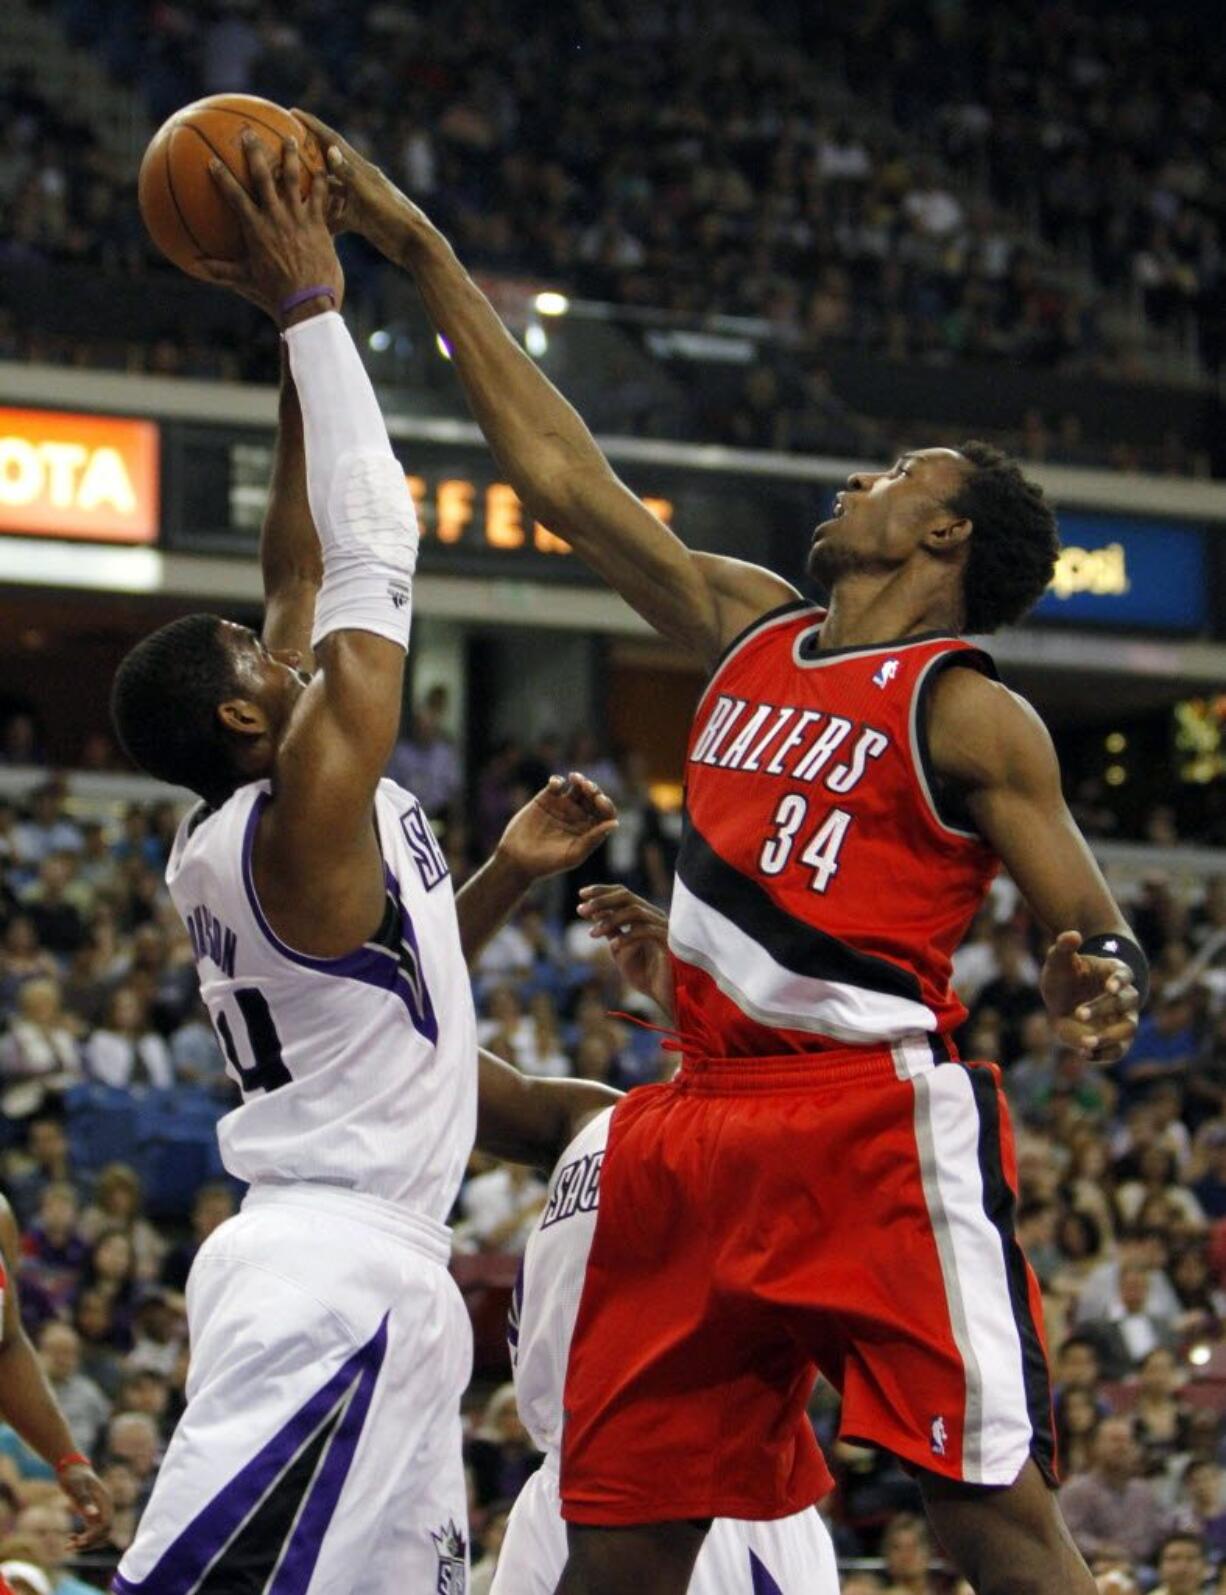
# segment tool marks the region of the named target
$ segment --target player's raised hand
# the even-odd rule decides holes
[[[315,177],[305,198],[301,191],[301,163],[296,139],[285,140],[279,174],[274,173],[262,143],[249,133],[242,137],[254,193],[250,195],[220,160],[210,162],[210,173],[240,222],[246,251],[245,260],[227,261],[202,258],[197,264],[198,273],[207,280],[230,288],[259,306],[280,323],[309,308],[306,301],[288,313],[285,306],[309,287],[320,288],[319,302],[326,304],[329,291],[333,308],[339,308],[344,294],[344,276],[327,223],[328,186],[322,174]]]
[[[59,1483],[73,1510],[83,1521],[84,1526],[72,1534],[68,1545],[74,1552],[89,1549],[101,1543],[109,1532],[114,1514],[113,1502],[108,1489],[89,1465],[82,1462],[66,1467],[59,1475]]]
[[[542,879],[574,868],[585,860],[617,826],[617,811],[611,800],[593,782],[576,771],[566,778],[556,776],[509,821],[496,852],[529,879]]]
[[[1103,1064],[1114,1063],[1125,1055],[1135,1036],[1139,1020],[1140,996],[1132,969],[1123,960],[1079,953],[1083,938],[1077,931],[1065,931],[1058,936],[1049,949],[1040,978],[1040,990],[1059,1041],[1086,1057]]]
[[[338,133],[309,112],[296,109],[293,114],[314,132],[324,154],[328,177],[328,222],[334,232],[356,231],[386,253],[391,250],[397,224],[401,229],[406,218],[414,216],[424,221],[424,214],[386,175],[380,168],[356,150]]]
[[[580,889],[578,914],[591,925],[591,937],[606,940],[621,974],[636,989],[654,1000],[671,1020],[674,1015],[674,983],[668,948],[668,916],[653,904],[620,885],[594,885]]]

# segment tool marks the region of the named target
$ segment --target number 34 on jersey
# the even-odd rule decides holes
[[[690,755],[694,763],[812,783],[817,790],[839,795],[851,793],[890,745],[888,734],[868,724],[859,726],[849,717],[786,706],[758,705],[746,716],[747,702],[730,695],[720,695]],[[839,856],[852,824],[853,815],[810,794],[790,790],[779,799],[757,861],[760,872],[769,877],[779,876],[793,860],[811,870],[811,888],[824,894],[839,869]]]
[[[853,815],[837,807],[826,811],[799,853],[798,862],[812,869],[811,888],[824,894],[838,869],[839,855],[852,823]],[[778,876],[787,867],[809,819],[810,799],[802,794],[790,791],[781,799],[774,813],[772,830],[764,842],[759,859],[759,868],[766,876]]]

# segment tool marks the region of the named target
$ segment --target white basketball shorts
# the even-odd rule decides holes
[[[688,1595],[838,1595],[839,1583],[833,1545],[824,1521],[814,1507],[792,1516],[768,1522],[715,1519],[699,1554]],[[520,1493],[510,1515],[490,1595],[553,1595],[567,1558],[566,1526],[561,1514],[556,1458],[549,1457]]]
[[[111,1586],[121,1595],[463,1595],[467,1580],[466,1492],[462,1466],[459,1400],[471,1372],[471,1331],[462,1299],[446,1268],[449,1246],[446,1229],[376,1198],[306,1184],[253,1187],[239,1214],[215,1231],[198,1253],[187,1288],[191,1351],[186,1410],[173,1436],[137,1534]]]

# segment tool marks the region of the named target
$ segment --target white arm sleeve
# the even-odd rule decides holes
[[[403,471],[395,457],[372,385],[341,315],[329,312],[299,322],[284,334],[303,417],[308,496],[322,551],[324,575],[317,602],[312,642],[315,647],[334,630],[357,629],[372,632],[408,648],[412,589],[419,539],[416,514]]]

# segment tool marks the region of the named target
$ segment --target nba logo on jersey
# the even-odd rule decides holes
[[[464,1537],[453,1521],[449,1521],[440,1531],[431,1533],[436,1546],[439,1564],[435,1595],[465,1595],[466,1584],[465,1543]]]
[[[944,1456],[946,1452],[947,1428],[943,1417],[938,1415],[932,1419],[930,1431],[931,1435],[931,1449],[935,1455]]]
[[[883,663],[872,679],[874,684],[880,688],[884,688],[897,676],[899,668],[899,661],[895,658],[890,658]]]

